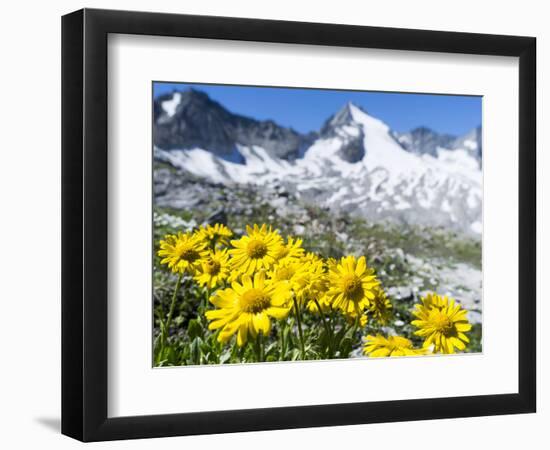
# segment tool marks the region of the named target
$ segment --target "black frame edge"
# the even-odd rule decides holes
[[[62,371],[62,412],[61,429],[63,434],[82,440],[84,423],[83,379],[84,375],[83,366],[83,285],[82,265],[83,261],[82,233],[83,227],[83,179],[82,175],[83,107],[84,91],[82,66],[84,61],[83,46],[84,33],[83,20],[83,10],[62,17],[62,210]]]
[[[536,267],[537,220],[536,205],[537,201],[536,182],[536,38],[529,38],[519,56],[519,179],[519,247],[518,251],[519,267],[519,276],[518,299],[522,299],[519,309],[519,348],[518,363],[520,368],[519,373],[519,392],[529,412],[536,412],[536,317],[537,280]]]
[[[93,441],[327,426],[535,412],[536,408],[536,232],[536,38],[477,34],[234,18],[84,9],[63,17],[62,24],[62,368],[62,433],[83,441]],[[107,82],[107,37],[109,33],[156,35],[336,46],[513,56],[519,57],[520,102],[519,107],[519,214],[520,307],[519,315],[519,393],[496,395],[343,404],[112,418],[107,417]]]
[[[96,441],[134,439],[242,432],[334,426],[369,424],[371,423],[396,422],[513,414],[534,412],[519,393],[496,395],[391,401],[326,405],[222,411],[198,413],[125,417],[107,419],[90,440]]]

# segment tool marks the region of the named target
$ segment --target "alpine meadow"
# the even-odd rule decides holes
[[[482,98],[469,96],[154,82],[152,95],[153,167],[153,367],[385,357],[423,357],[482,352]]]

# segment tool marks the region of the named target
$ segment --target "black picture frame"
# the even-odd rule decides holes
[[[83,441],[91,441],[341,425],[535,412],[536,400],[536,38],[526,37],[263,20],[84,9],[62,17],[62,433]],[[321,405],[109,418],[107,414],[108,385],[107,380],[107,253],[108,248],[107,213],[107,37],[111,33],[351,47],[490,55],[514,56],[519,58],[519,290],[516,294],[519,306],[519,380],[518,393],[461,397]]]

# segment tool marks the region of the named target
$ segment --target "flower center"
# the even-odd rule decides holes
[[[179,250],[179,255],[180,259],[190,262],[194,262],[196,260],[200,258],[200,254],[190,245],[182,244]]]
[[[246,312],[251,313],[258,313],[269,307],[270,303],[270,298],[263,290],[252,288],[242,294],[239,304],[241,309]]]
[[[452,324],[448,316],[441,312],[436,310],[433,314],[431,320],[434,328],[441,332],[448,332],[452,328]]]
[[[363,296],[363,289],[361,281],[356,275],[352,274],[348,274],[343,277],[342,282],[342,287],[345,295],[354,301],[359,301]]]
[[[212,259],[205,264],[205,270],[208,274],[212,275],[216,275],[220,272],[221,266],[219,262]]]
[[[247,252],[250,258],[260,258],[264,257],[267,253],[267,247],[265,243],[261,240],[257,239],[251,239],[247,246]]]

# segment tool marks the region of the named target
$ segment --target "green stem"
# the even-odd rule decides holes
[[[302,323],[299,310],[298,305],[296,298],[293,299],[294,305],[295,313],[297,321],[297,325],[298,329],[301,351],[302,360],[305,360],[305,347],[303,334],[302,327]]]
[[[163,331],[162,335],[161,348],[161,354],[164,350],[165,346],[167,337],[171,324],[174,312],[177,299],[177,294],[181,286],[182,279],[183,277],[183,273],[180,273],[178,277],[172,298],[169,312]]]
[[[353,346],[354,339],[356,335],[358,328],[358,327],[360,320],[360,315],[358,314],[355,319],[355,321],[351,335],[351,340]]]
[[[283,361],[284,360],[285,352],[285,342],[284,337],[286,326],[286,321],[282,322],[279,329],[280,333],[280,355],[279,360]]]
[[[360,320],[360,315],[358,314],[355,319],[355,322],[352,333],[352,340],[356,334]]]
[[[327,335],[328,343],[328,355],[330,359],[332,356],[332,333],[330,328],[327,322],[326,323],[326,318],[317,299],[313,300],[318,310],[324,327]]]
[[[335,335],[335,331],[336,327],[335,322],[335,314],[334,309],[331,308],[330,314],[329,317],[329,325],[333,338]]]
[[[210,289],[207,287],[205,287],[205,295],[202,303],[202,311],[203,313],[207,310],[210,296]]]
[[[260,331],[260,332],[258,335],[259,358],[259,362],[264,362],[265,358],[265,352],[264,345],[263,332]]]

